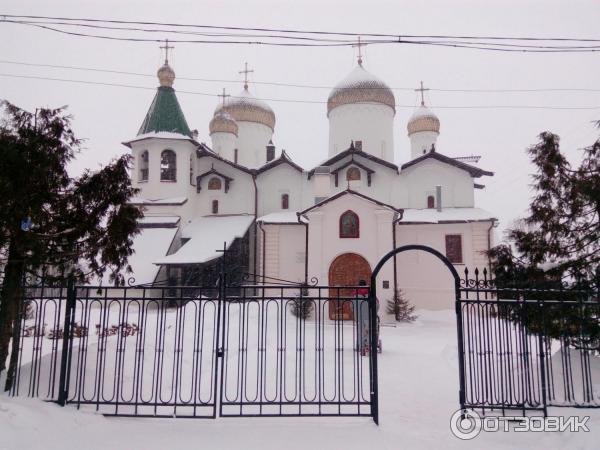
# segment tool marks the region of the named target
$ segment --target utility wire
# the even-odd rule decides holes
[[[435,109],[523,109],[546,110],[599,110],[600,106],[550,106],[528,105],[436,105]],[[13,74],[0,73],[0,77],[4,77],[22,79],[31,79],[49,81],[67,82],[88,85],[110,86],[135,89],[150,90],[154,91],[156,88],[134,85],[117,83],[70,79]],[[316,104],[327,104],[327,101],[309,100],[289,99],[261,97],[256,99],[269,102],[293,103]],[[217,98],[220,94],[215,94],[204,92],[181,90],[176,91],[181,94],[185,94],[198,95]],[[408,108],[412,109],[416,105],[406,105],[396,104],[396,108]],[[241,98],[243,97],[230,96],[230,98]]]
[[[472,89],[450,88],[428,88],[432,91],[443,92],[472,93],[524,93],[547,92],[578,92],[589,93],[600,92],[600,89],[586,88],[560,88],[538,88],[516,89]],[[66,65],[47,64],[8,60],[0,60],[0,64],[7,64],[34,67],[44,67],[56,69],[63,69],[95,72],[137,76],[151,78],[155,78],[156,74],[97,68]],[[260,85],[266,85],[286,87],[318,89],[332,89],[337,88],[334,86],[276,82],[258,81],[252,81],[251,84]],[[184,77],[178,75],[177,80],[208,82],[242,84],[242,81],[235,79],[223,79]],[[400,91],[415,91],[414,87],[390,87],[389,89]],[[376,89],[379,87],[372,87],[369,89]],[[387,89],[385,86],[378,89]]]
[[[572,46],[528,45],[512,43],[505,43],[452,40],[431,40],[436,38],[418,38],[421,40],[412,40],[404,36],[397,36],[389,35],[388,39],[363,41],[365,45],[386,44],[426,45],[459,48],[465,48],[504,52],[542,53],[566,53],[595,52],[600,51],[600,46]],[[308,40],[312,42],[286,42],[282,36],[263,35],[252,36],[262,40],[202,39],[170,39],[174,43],[206,44],[259,45],[291,47],[330,47],[353,46],[357,44],[349,41],[337,41],[300,37],[302,36],[289,37],[293,40]],[[7,19],[10,15],[0,15],[2,22],[34,27],[72,36],[120,41],[137,42],[160,42],[161,40],[153,38],[128,37],[109,35],[100,35],[66,30],[49,26],[46,24],[58,22],[45,22]],[[133,29],[131,28],[127,31],[137,31],[171,33],[182,33],[181,31],[163,30]],[[120,31],[113,27],[105,27],[97,25],[79,24],[73,22],[68,25],[77,26],[90,26]],[[89,19],[93,22],[122,23],[137,23],[144,24],[144,22],[111,21],[95,20]],[[51,20],[69,20],[74,21],[79,19],[51,18],[45,18]],[[218,37],[240,37],[233,34],[223,34]],[[279,29],[278,33],[292,32]],[[160,24],[164,26],[173,26],[169,24]],[[249,28],[243,30],[255,30]],[[553,39],[545,39],[553,42]]]
[[[577,42],[600,42],[600,39],[592,38],[548,37],[544,38],[540,37],[516,36],[511,37],[503,36],[479,36],[457,35],[416,35],[352,32],[340,32],[308,30],[281,29],[265,28],[237,27],[194,24],[187,24],[163,22],[137,21],[131,21],[108,19],[75,18],[29,15],[20,15],[0,14],[0,17],[5,18],[54,20],[80,22],[147,25],[170,27],[197,28],[242,31],[267,32],[298,34],[327,35],[362,37],[412,38],[419,38],[444,39],[448,38],[459,39],[513,40],[534,41],[554,41]]]

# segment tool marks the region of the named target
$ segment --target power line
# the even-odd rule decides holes
[[[94,19],[80,19],[38,16],[24,16],[4,15],[2,22],[35,27],[72,36],[131,42],[159,42],[157,38],[147,38],[92,34],[56,28],[50,25],[84,27],[116,31],[152,32],[188,34],[199,34],[203,36],[226,38],[233,37],[239,40],[196,39],[170,39],[175,43],[204,44],[254,45],[294,47],[329,47],[352,46],[353,42],[337,39],[312,38],[304,36],[297,36],[298,33],[312,35],[316,34],[327,35],[361,36],[357,33],[344,33],[265,29],[174,24],[151,22],[122,21]],[[567,38],[528,38],[518,39],[507,37],[483,37],[427,36],[418,38],[400,35],[391,35],[366,33],[367,36],[379,36],[378,38],[364,41],[367,45],[393,44],[424,45],[506,52],[541,53],[554,53],[593,52],[600,51],[600,46],[546,45],[527,45],[516,42],[520,40],[530,40],[550,42],[600,42],[600,40]],[[267,31],[281,33],[277,35],[244,35],[229,33],[194,33],[178,29],[153,29],[96,25],[96,23],[107,23],[149,25],[156,25],[164,27],[186,27],[239,30],[263,33]],[[22,20],[26,18],[41,19],[45,21]],[[21,20],[9,19],[6,17],[21,18]],[[245,39],[239,41],[240,36],[245,36]],[[512,40],[512,43],[498,42]],[[494,42],[481,42],[486,39]],[[76,23],[84,21],[93,23]],[[253,38],[263,40],[247,40]],[[299,40],[303,42],[289,42]],[[280,34],[292,34],[291,36]]]
[[[462,35],[414,35],[396,34],[353,32],[341,32],[310,30],[281,29],[265,28],[237,27],[209,25],[172,23],[166,22],[134,21],[107,19],[75,18],[45,16],[0,14],[0,17],[5,17],[29,19],[55,20],[100,23],[126,24],[194,28],[216,29],[240,31],[269,32],[300,34],[327,35],[362,37],[411,38],[458,39],[476,39],[499,40],[547,41],[586,42],[600,42],[600,39],[592,38],[548,37],[544,38],[540,37],[474,36]]]
[[[550,106],[528,105],[436,105],[435,109],[523,109],[546,110],[599,110],[600,106],[583,107],[579,106]],[[49,81],[67,82],[88,85],[94,85],[138,89],[155,91],[156,88],[134,85],[117,83],[70,79],[64,78],[57,78],[26,75],[0,73],[1,77],[15,78],[20,79],[31,79]],[[270,102],[293,103],[316,104],[327,104],[327,101],[276,98],[260,97],[258,100]],[[210,97],[219,97],[219,95],[211,93],[194,91],[178,90],[177,92],[181,94],[199,95]],[[403,105],[397,104],[395,108],[408,108],[412,109],[416,105]],[[232,95],[231,98],[241,98]]]
[[[533,88],[511,89],[473,89],[451,88],[430,88],[431,91],[444,92],[471,93],[522,93],[545,92],[582,92],[587,93],[600,92],[600,89],[586,88]],[[0,64],[7,64],[36,67],[45,67],[49,68],[74,70],[137,76],[151,78],[155,78],[156,74],[97,68],[65,65],[49,64],[7,60],[0,60]],[[252,81],[252,84],[259,85],[266,85],[286,87],[318,89],[334,89],[336,86],[326,85],[318,85],[290,83],[259,81]],[[236,79],[225,79],[203,78],[177,76],[177,80],[241,84],[241,81]],[[393,90],[414,92],[414,87],[390,87]],[[388,89],[384,87],[379,89]]]

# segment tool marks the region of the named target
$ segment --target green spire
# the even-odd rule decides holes
[[[170,132],[183,134],[191,137],[191,133],[174,91],[172,87],[163,85],[157,88],[157,92],[138,132],[138,135],[155,132]]]

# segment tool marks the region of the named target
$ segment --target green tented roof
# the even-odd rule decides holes
[[[138,132],[138,135],[155,132],[166,132],[179,133],[184,135],[191,136],[191,132],[189,128],[176,96],[173,88],[165,86],[157,87],[157,92]]]

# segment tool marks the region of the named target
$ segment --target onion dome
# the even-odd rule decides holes
[[[165,60],[165,64],[161,67],[159,69],[157,73],[158,78],[161,86],[172,87],[175,77],[175,73],[173,69],[169,65]]]
[[[238,134],[238,126],[235,120],[229,113],[224,110],[221,110],[216,113],[212,119],[209,124],[209,134],[211,135],[214,133],[221,132],[234,134],[236,137]]]
[[[439,133],[440,127],[440,122],[437,116],[428,108],[422,103],[414,112],[411,116],[407,125],[408,134],[409,136],[414,133],[428,131]]]
[[[334,88],[330,94],[328,100],[328,115],[336,107],[347,104],[368,103],[377,103],[389,106],[395,111],[395,98],[391,89],[382,81],[367,71],[360,64],[339,83]]]
[[[224,105],[219,105],[215,111],[215,116],[222,111],[226,112],[237,122],[245,121],[259,123],[264,125],[274,130],[275,122],[275,115],[273,111],[264,101],[257,99],[245,88],[239,95],[227,98]]]

